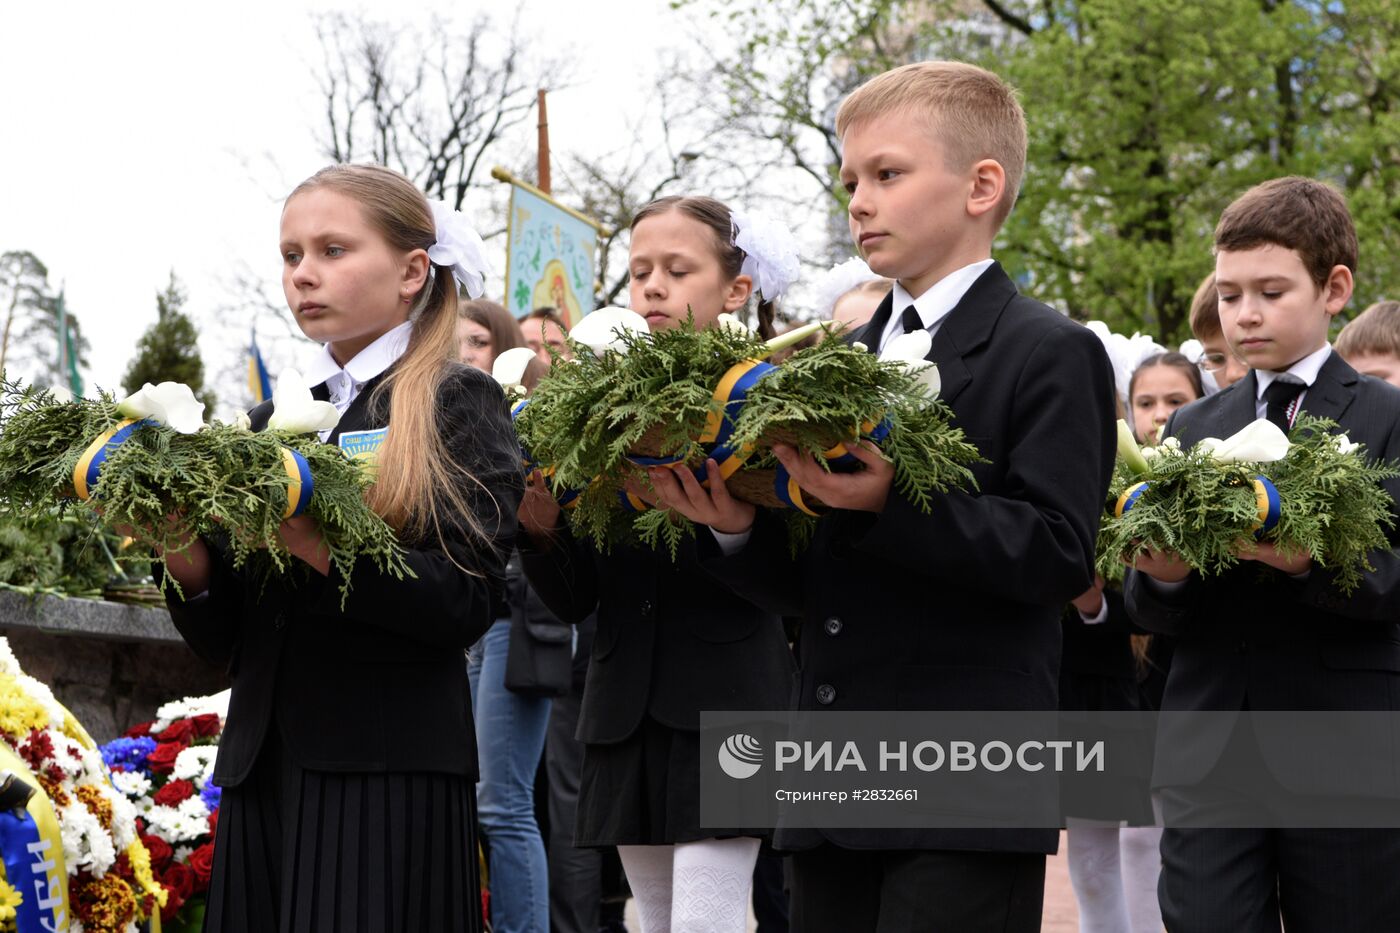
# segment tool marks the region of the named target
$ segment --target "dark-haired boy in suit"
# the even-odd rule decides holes
[[[1267,543],[1242,548],[1243,566],[1206,579],[1167,554],[1150,554],[1129,571],[1125,591],[1129,611],[1142,626],[1178,637],[1163,703],[1163,711],[1313,710],[1395,710],[1400,703],[1400,564],[1392,550],[1370,555],[1375,568],[1349,596],[1333,586],[1334,572],[1314,565],[1306,554],[1287,559]],[[1242,717],[1231,734],[1195,734],[1193,755],[1164,754],[1161,741],[1153,778],[1166,821],[1159,898],[1170,931],[1278,931],[1281,918],[1288,931],[1400,929],[1400,829],[1173,828],[1172,824],[1209,822],[1226,808],[1270,798],[1294,813],[1324,792],[1362,792],[1373,775],[1342,776],[1358,785],[1324,787],[1284,763],[1292,756],[1279,737],[1247,726]],[[1220,321],[1231,348],[1251,369],[1237,384],[1174,413],[1165,430],[1187,446],[1207,436],[1226,437],[1262,417],[1286,429],[1301,411],[1331,419],[1372,457],[1400,458],[1400,391],[1376,378],[1360,375],[1327,345],[1328,325],[1351,297],[1358,250],[1355,231],[1343,196],[1322,182],[1290,176],[1253,187],[1225,210],[1214,233]],[[1219,776],[1248,763],[1273,786],[1234,787]],[[1400,482],[1390,481],[1387,490],[1400,499]]]
[[[801,486],[831,506],[803,559],[789,561],[786,542],[713,480],[707,492],[685,471],[657,471],[651,478],[663,503],[718,531],[728,556],[708,561],[710,570],[751,601],[802,619],[797,706],[812,710],[1055,710],[1062,607],[1091,584],[1094,541],[1114,455],[1113,376],[1102,347],[1092,333],[1044,305],[1022,296],[991,255],[992,241],[1014,202],[1027,151],[1024,116],[1011,88],[990,72],[958,62],[923,62],[882,74],[849,96],[837,117],[852,233],[872,269],[898,283],[856,338],[876,352],[897,335],[922,328],[932,333],[930,359],[939,365],[943,399],[987,462],[974,468],[979,490],[937,496],[927,514],[892,485],[893,469],[871,446],[855,451],[864,468],[852,474],[828,474],[809,456],[781,446],[774,450]],[[1057,848],[1056,830],[848,829],[793,831],[779,828],[777,845],[792,850],[792,924],[800,931],[1040,930],[1046,855]]]

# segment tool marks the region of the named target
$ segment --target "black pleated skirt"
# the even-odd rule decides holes
[[[474,783],[459,776],[423,773],[366,774],[308,771],[289,760],[274,724],[253,771],[241,785],[223,791],[216,834],[214,860],[204,930],[213,933],[477,933],[483,930],[477,845]]]
[[[668,845],[708,839],[750,836],[762,838],[771,835],[771,829],[719,828],[700,826],[700,748],[698,731],[675,729],[646,716],[633,734],[619,744],[585,744],[581,770],[579,799],[575,830],[576,847],[606,847],[618,845]]]

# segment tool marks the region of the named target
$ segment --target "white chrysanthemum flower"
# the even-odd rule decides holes
[[[211,776],[218,750],[216,746],[191,746],[180,752],[175,761],[172,773],[173,778],[193,781],[203,789],[202,785]]]
[[[103,794],[113,808],[113,827],[112,834],[115,847],[119,852],[124,852],[137,838],[135,822],[137,817],[136,809],[130,800],[121,794],[108,792],[104,787]]]
[[[60,732],[65,720],[66,710],[57,700],[48,686],[32,677],[17,671],[16,678],[21,687],[28,693],[33,700],[43,707],[49,718],[49,728]]]
[[[190,819],[207,821],[210,812],[207,806],[199,796],[191,796],[178,805],[177,810],[181,816]]]
[[[127,798],[138,799],[148,795],[153,785],[150,779],[138,771],[115,771],[111,773],[112,784]]]
[[[198,797],[193,797],[181,804],[179,808],[162,805],[154,805],[145,815],[148,831],[165,841],[173,846],[181,842],[192,841],[208,832],[208,812]],[[203,812],[202,816],[196,817],[184,811],[184,805],[193,800]]]
[[[91,873],[98,876],[104,875],[118,857],[112,839],[94,815],[79,801],[74,801],[66,807],[58,808],[61,838],[63,843],[66,866],[70,875],[76,876],[80,869],[86,869]]]
[[[1346,433],[1332,436],[1333,443],[1339,453],[1346,454],[1350,454],[1358,450],[1361,445],[1350,441]]]
[[[151,727],[151,733],[159,735],[175,721],[200,715],[215,714],[220,717],[221,722],[227,718],[228,706],[231,691],[226,690],[208,696],[188,697],[168,702],[158,708],[156,718]]]
[[[17,676],[22,673],[20,666],[9,645],[8,638],[0,637],[0,673]]]

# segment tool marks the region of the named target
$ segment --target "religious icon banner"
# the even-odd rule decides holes
[[[593,308],[597,242],[601,226],[588,217],[558,203],[536,188],[498,170],[492,175],[512,184],[508,233],[505,305],[515,318],[521,318],[534,309],[545,306],[556,308],[571,327]]]

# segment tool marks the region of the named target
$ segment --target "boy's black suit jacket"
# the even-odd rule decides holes
[[[585,743],[618,743],[631,735],[646,716],[675,729],[698,730],[700,711],[784,709],[796,667],[779,618],[739,596],[701,569],[702,556],[720,554],[712,535],[705,528],[681,544],[675,561],[668,554],[641,547],[615,546],[605,555],[561,529],[548,545],[521,534],[519,547],[526,576],[547,607],[563,621],[577,625],[596,610],[596,626],[576,736]]]
[[[237,785],[248,776],[270,727],[279,726],[288,754],[304,768],[337,771],[430,771],[477,777],[476,749],[464,653],[492,623],[501,604],[506,560],[514,540],[517,507],[523,490],[519,451],[499,386],[485,374],[455,363],[439,394],[444,439],[453,458],[481,481],[483,487],[466,490],[476,517],[494,536],[494,548],[471,544],[461,522],[448,517],[443,526],[452,558],[434,541],[409,546],[405,556],[417,579],[394,580],[363,559],[352,570],[350,594],[342,610],[338,572],[324,578],[312,571],[291,582],[273,580],[261,593],[212,545],[214,564],[208,593],[184,603],[172,593],[168,600],[176,627],[199,656],[226,667],[233,681],[229,712],[214,776],[221,786]],[[386,426],[389,396],[372,399],[382,377],[369,381],[345,413],[327,442],[336,443],[341,433]],[[254,430],[263,429],[273,409],[269,401],[251,411]],[[312,393],[326,399],[324,384]]]
[[[1143,628],[1177,636],[1177,646],[1163,701],[1163,710],[1400,710],[1400,560],[1392,549],[1369,555],[1375,571],[1366,573],[1358,590],[1348,597],[1332,584],[1334,573],[1315,566],[1303,581],[1248,561],[1220,576],[1206,578],[1193,573],[1179,590],[1169,593],[1130,569],[1124,588],[1128,611]],[[1333,351],[1301,401],[1303,412],[1336,421],[1352,441],[1364,444],[1370,457],[1400,459],[1400,390],[1380,380],[1359,374]],[[1165,430],[1187,447],[1205,437],[1227,437],[1256,419],[1257,382],[1253,371],[1235,385],[1174,412]],[[1213,731],[1194,736],[1191,741],[1215,746],[1190,757],[1172,755],[1160,740],[1153,784],[1189,785],[1199,781],[1224,747],[1227,732]],[[1308,771],[1289,767],[1270,767],[1284,787],[1303,793],[1339,788],[1333,772],[1322,786],[1310,782]],[[1297,760],[1291,737],[1264,733],[1257,736],[1266,763]],[[1357,773],[1353,789],[1357,794],[1378,791],[1373,774]],[[1386,780],[1392,784],[1400,753],[1392,750]],[[1400,499],[1400,479],[1384,484],[1393,497]]]
[[[787,542],[758,525],[744,550],[706,565],[740,593],[803,622],[799,643],[800,678],[792,703],[805,710],[1056,710],[1063,606],[1090,586],[1096,536],[1115,453],[1113,372],[1101,344],[1090,331],[1037,301],[1021,296],[998,264],[991,265],[943,321],[934,337],[929,358],[939,366],[942,397],[986,462],[973,468],[979,490],[936,495],[927,515],[894,487],[881,514],[836,510],[821,520],[807,554],[796,562],[787,559]],[[778,843],[787,849],[815,845],[823,838],[848,848],[976,849],[1033,852],[1055,852],[1057,831],[908,829],[779,830]],[[889,296],[856,339],[875,349],[892,309]]]

